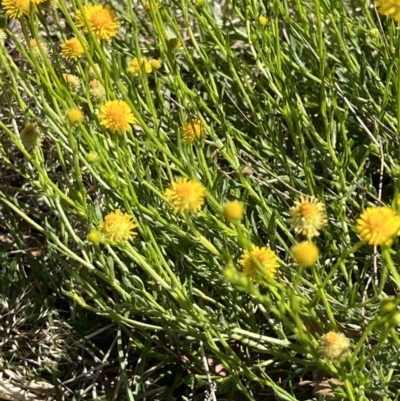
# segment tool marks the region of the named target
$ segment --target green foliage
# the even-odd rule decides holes
[[[397,400],[398,376],[397,292],[400,287],[397,245],[376,250],[358,240],[354,220],[370,204],[386,204],[396,209],[399,192],[400,40],[397,24],[392,18],[380,19],[368,2],[323,0],[251,1],[149,1],[146,5],[130,0],[110,2],[120,21],[119,35],[109,41],[99,41],[93,31],[85,34],[75,23],[75,13],[87,4],[79,0],[69,0],[50,10],[35,4],[16,30],[6,29],[8,40],[0,49],[0,107],[1,169],[15,180],[0,182],[0,212],[16,248],[28,255],[17,274],[32,268],[37,286],[57,292],[76,313],[75,331],[89,331],[99,322],[115,321],[116,355],[121,374],[120,396],[133,401],[139,393],[150,399],[171,399],[185,394],[184,389],[216,391],[218,397],[255,400],[274,395],[283,400],[322,399],[321,383],[325,385],[327,394],[339,400]],[[322,252],[314,268],[298,269],[291,256],[290,247],[303,238],[290,232],[289,210],[301,195],[313,196],[325,205],[329,221],[315,242]],[[89,85],[94,75],[105,89],[106,100],[124,99],[136,117],[132,131],[114,135],[100,124],[101,99],[89,96]],[[282,264],[275,279],[255,284],[241,270],[239,258],[252,244],[272,247]],[[164,193],[179,176],[199,180],[206,189],[206,204],[199,213],[176,213]],[[87,241],[88,233],[99,228],[105,216],[117,209],[136,217],[138,235],[127,242]],[[344,333],[354,346],[345,359],[333,361],[319,355],[320,336],[331,331]],[[182,125],[198,119],[208,132],[205,141],[187,145],[179,135]],[[85,55],[76,62],[62,58],[59,45],[74,35],[85,45]],[[245,219],[240,222],[225,221],[223,204],[236,199],[245,204]],[[27,124],[33,124],[43,135],[41,145],[26,150],[19,135]],[[133,57],[161,60],[161,68],[147,73],[143,63],[138,77],[126,72]],[[40,238],[41,253],[31,257],[26,236],[14,220],[29,223],[31,236]],[[79,108],[85,116],[83,122],[72,126],[66,116],[71,108]],[[78,92],[71,91],[61,74],[65,73],[77,75],[81,84]],[[135,382],[131,383],[126,358],[131,351],[137,359]],[[160,384],[160,390],[152,393],[147,380],[153,365]],[[7,272],[12,272],[13,260],[7,252],[2,259]],[[384,310],[380,299],[393,295],[392,310]],[[89,398],[90,389],[74,399]],[[53,279],[40,272],[41,265]],[[40,46],[32,48],[31,38]]]

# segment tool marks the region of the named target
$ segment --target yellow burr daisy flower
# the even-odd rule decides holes
[[[157,59],[154,59],[150,61],[151,67],[155,70],[157,70],[161,68],[162,64],[162,62],[161,61]]]
[[[71,108],[67,113],[67,117],[70,123],[73,124],[77,124],[81,123],[84,119],[84,115],[83,114],[80,110],[76,108]]]
[[[148,74],[152,72],[152,66],[150,62],[149,63],[146,57],[142,57],[139,59],[135,57],[131,61],[128,66],[127,71],[135,76],[140,76],[142,73],[142,67],[144,67],[144,71]]]
[[[180,131],[181,135],[182,138],[185,143],[189,145],[193,144],[195,140],[204,140],[207,134],[203,124],[199,120],[195,119],[191,121],[186,123],[182,126]]]
[[[17,19],[29,14],[30,6],[30,0],[2,0],[1,5],[2,3],[2,8],[4,9],[7,16],[12,19]]]
[[[186,178],[180,178],[175,182],[173,182],[170,188],[166,189],[165,195],[168,200],[173,203],[176,212],[186,211],[191,211],[195,212],[199,211],[205,202],[205,190],[202,184],[196,180],[189,180]]]
[[[305,196],[301,196],[299,201],[295,201],[295,205],[289,210],[291,217],[289,220],[291,227],[295,232],[297,234],[301,234],[309,238],[319,235],[319,230],[327,224],[327,217],[325,213],[325,208],[323,203],[312,197]]]
[[[134,220],[134,217],[126,213],[123,213],[118,209],[113,212],[105,216],[103,222],[99,227],[99,231],[108,239],[114,242],[118,242],[128,240],[137,234],[133,231],[137,226]]]
[[[258,21],[260,25],[264,27],[265,26],[267,25],[268,21],[268,19],[264,16],[259,16]]]
[[[79,59],[84,53],[84,48],[78,38],[74,37],[65,41],[61,46],[61,52],[63,57],[67,60],[73,60],[75,61]]]
[[[398,21],[400,21],[400,1],[398,0],[376,0],[376,4],[378,8],[378,12],[383,15],[394,15],[394,18]]]
[[[303,266],[310,266],[314,265],[317,260],[319,256],[319,249],[314,243],[309,241],[305,241],[297,244],[292,247],[292,253],[295,261],[298,265]]]
[[[369,207],[362,213],[357,221],[356,229],[362,240],[371,245],[391,245],[395,236],[399,235],[400,227],[400,217],[396,211],[386,206],[380,207],[372,206],[374,207]]]
[[[224,207],[223,212],[226,219],[232,221],[238,221],[243,219],[243,214],[244,208],[243,203],[242,203],[238,201],[232,201],[227,203]]]
[[[279,267],[279,260],[276,254],[268,247],[260,247],[252,245],[251,251],[245,251],[242,255],[240,259],[240,264],[243,268],[243,273],[247,275],[251,280],[255,282],[260,283],[265,279],[272,279],[274,278]]]
[[[83,6],[83,13],[78,10],[76,17],[76,22],[77,26],[81,27],[84,33],[89,33],[89,28],[97,38],[101,40],[108,40],[117,35],[119,27],[119,24],[116,13],[109,5],[103,6],[99,4],[95,5]]]
[[[110,132],[118,134],[122,133],[131,129],[130,124],[133,124],[135,121],[134,116],[129,106],[125,101],[119,100],[113,100],[105,103],[100,109],[99,114],[100,120],[100,124],[109,130]]]
[[[321,337],[318,351],[321,356],[329,360],[339,360],[345,357],[349,353],[350,347],[350,340],[342,333],[337,333],[332,331],[327,333]]]

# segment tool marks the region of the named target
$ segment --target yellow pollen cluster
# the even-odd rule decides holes
[[[319,256],[319,249],[314,243],[309,241],[305,241],[297,244],[292,247],[292,253],[295,261],[298,265],[303,266],[310,266],[314,265],[317,260]]]
[[[78,109],[76,108],[72,108],[74,109],[70,109],[67,113],[67,117],[70,123],[73,124],[78,124],[83,121],[84,117],[83,113]]]
[[[238,201],[233,201],[229,202],[225,205],[223,210],[224,216],[227,220],[234,221],[238,221],[243,219],[243,215],[244,209],[243,203],[242,203]]]

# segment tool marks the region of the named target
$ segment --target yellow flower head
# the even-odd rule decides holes
[[[17,19],[29,14],[30,6],[30,0],[2,0],[2,7],[5,11],[7,16],[12,19]]]
[[[270,248],[266,247],[259,248],[258,246],[252,245],[251,251],[245,251],[241,257],[240,263],[243,268],[243,273],[246,274],[249,278],[255,282],[261,283],[265,279],[272,279],[275,277],[277,269],[279,268],[279,260],[277,256]]]
[[[30,0],[32,4],[33,3],[36,4],[40,4],[44,2],[46,0]]]
[[[86,156],[86,160],[90,163],[92,164],[96,163],[99,159],[99,155],[95,152],[94,151],[90,151]]]
[[[303,266],[310,266],[314,265],[317,260],[319,256],[319,250],[317,246],[312,242],[306,241],[297,244],[292,247],[292,253],[295,261],[298,265]]]
[[[394,15],[395,19],[400,22],[400,1],[398,0],[376,0],[376,3],[378,7],[378,12],[383,15]]]
[[[179,178],[176,182],[172,183],[171,187],[165,190],[165,195],[168,200],[173,203],[176,212],[186,211],[191,211],[195,212],[199,211],[205,202],[205,190],[202,184],[195,180],[189,180],[186,178]]]
[[[350,340],[342,333],[337,333],[332,331],[327,333],[321,337],[318,351],[321,356],[329,360],[339,360],[346,356],[350,349]]]
[[[33,55],[35,56],[38,61],[43,61],[43,57],[42,52],[43,50],[44,55],[47,56],[49,51],[47,44],[42,41],[39,42],[39,45],[38,43],[35,39],[31,39],[30,41],[30,45],[32,50]]]
[[[43,138],[43,134],[31,124],[27,124],[20,133],[20,137],[21,141],[25,148],[26,149],[28,150],[35,147],[40,146],[41,143]]]
[[[357,219],[357,224],[356,229],[362,240],[371,245],[391,245],[394,236],[399,235],[400,227],[400,217],[395,210],[385,206],[383,207],[377,207],[369,207],[361,214],[359,219]]]
[[[125,101],[119,100],[115,100],[106,102],[100,109],[99,115],[100,117],[100,124],[106,128],[113,133],[119,134],[131,129],[130,124],[133,124],[135,121],[134,116],[129,106]]]
[[[87,240],[92,243],[95,244],[96,244],[100,243],[102,238],[101,234],[98,230],[92,229],[94,230],[91,230],[87,237]]]
[[[105,88],[103,86],[97,79],[95,79],[89,82],[89,94],[91,99],[95,102],[100,102],[104,100],[105,100],[106,94]]]
[[[63,57],[67,60],[78,60],[84,53],[84,48],[78,38],[75,37],[68,40],[64,42],[61,46],[61,52]]]
[[[76,75],[65,73],[63,73],[62,76],[68,87],[72,92],[78,92],[80,88],[81,84],[80,80]]]
[[[135,57],[131,61],[128,66],[127,71],[135,76],[140,76],[142,72],[142,68],[144,68],[144,71],[148,74],[152,72],[152,66],[148,61],[146,57],[143,57],[139,59]]]
[[[161,68],[162,64],[162,62],[161,61],[157,59],[152,59],[150,63],[152,68],[155,70],[157,70]]]
[[[77,26],[82,28],[83,32],[88,33],[90,28],[96,37],[101,40],[108,40],[117,35],[119,27],[119,24],[116,13],[109,5],[104,6],[97,4],[99,5],[89,5],[83,7],[83,14],[79,11],[77,12],[76,19]],[[86,17],[87,23],[84,21]]]
[[[224,207],[223,212],[226,219],[232,221],[238,221],[243,219],[243,215],[244,207],[242,203],[238,201],[232,201],[227,203]]]
[[[181,128],[180,132],[183,140],[186,144],[190,145],[193,144],[196,139],[199,140],[204,140],[207,134],[203,124],[199,120],[195,119],[190,122],[185,123]]]
[[[70,109],[67,113],[67,117],[70,123],[73,124],[78,124],[82,122],[84,118],[84,116],[82,112],[78,109],[76,108],[72,108],[74,109]]]
[[[264,27],[265,26],[267,25],[268,21],[268,19],[264,16],[260,16],[258,19],[259,24]]]
[[[295,205],[289,210],[291,217],[289,220],[291,227],[295,232],[297,234],[302,234],[308,238],[314,237],[319,235],[319,230],[328,223],[324,208],[324,204],[314,198],[306,196],[301,196],[299,201],[295,201]]]
[[[114,242],[118,242],[127,240],[131,238],[137,234],[133,230],[138,226],[134,221],[134,217],[128,214],[122,213],[118,208],[117,210],[105,216],[103,222],[99,227],[99,231],[108,239]]]

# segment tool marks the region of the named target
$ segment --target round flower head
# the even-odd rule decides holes
[[[89,5],[83,7],[83,13],[78,10],[76,17],[76,25],[82,28],[83,32],[88,33],[90,28],[94,35],[96,37],[101,40],[108,40],[116,36],[119,28],[119,24],[116,13],[109,5],[104,6],[97,4],[99,5]]]
[[[191,211],[195,212],[199,211],[205,202],[205,190],[202,184],[195,180],[189,180],[186,178],[179,178],[176,182],[172,183],[171,187],[165,190],[165,195],[168,200],[173,203],[176,212],[186,211]]]
[[[243,214],[244,208],[242,203],[238,201],[231,201],[233,202],[228,202],[224,207],[223,212],[226,219],[232,221],[238,221],[243,219]]]
[[[73,60],[75,61],[79,59],[84,53],[84,48],[78,38],[71,38],[63,43],[61,46],[61,52],[63,57],[67,60]]]
[[[41,145],[42,140],[43,136],[42,133],[31,124],[27,124],[20,133],[20,137],[21,141],[25,148],[25,149],[29,150],[30,148],[34,148]]]
[[[180,133],[182,138],[185,143],[189,145],[193,144],[195,140],[204,140],[207,134],[205,129],[203,125],[199,120],[196,119],[186,123],[181,127]]]
[[[65,73],[63,73],[63,78],[67,85],[69,89],[73,92],[78,92],[80,88],[81,84],[80,80],[76,75]]]
[[[249,278],[255,282],[261,283],[265,279],[272,279],[275,277],[277,269],[279,268],[279,263],[278,258],[274,252],[270,248],[266,247],[259,248],[258,246],[252,245],[251,251],[245,251],[240,259],[240,263],[243,268],[243,273],[247,275]]]
[[[162,64],[162,62],[160,60],[154,59],[150,62],[152,68],[155,70],[157,70],[161,68]]]
[[[7,38],[7,35],[3,29],[0,29],[0,46],[4,45],[5,42]]]
[[[260,16],[258,19],[259,24],[264,27],[265,26],[267,25],[268,21],[268,19],[264,16]]]
[[[106,94],[105,88],[103,86],[98,80],[95,79],[89,82],[89,94],[92,101],[96,102],[100,102],[104,100],[105,100]]]
[[[96,152],[92,151],[86,155],[86,159],[89,163],[93,164],[97,162],[99,160],[99,156]]]
[[[357,219],[357,224],[356,229],[362,240],[371,245],[391,245],[394,236],[399,235],[400,227],[400,217],[395,210],[385,206],[383,207],[377,207],[369,207],[361,214],[359,219]]]
[[[306,241],[297,244],[292,247],[292,253],[295,261],[298,265],[303,266],[310,266],[314,265],[317,260],[319,256],[319,250],[317,246],[312,242]]]
[[[324,204],[314,198],[306,196],[301,196],[299,201],[295,201],[295,205],[289,210],[291,217],[289,220],[291,227],[295,232],[297,234],[301,234],[309,238],[319,235],[319,230],[327,224],[327,217],[324,210]]]
[[[101,234],[98,230],[92,229],[94,230],[91,230],[87,237],[87,240],[92,243],[95,244],[97,244],[101,242]]]
[[[49,50],[47,44],[42,41],[39,42],[39,45],[38,43],[35,39],[31,39],[30,41],[30,45],[32,50],[33,55],[35,56],[38,61],[43,61],[43,57],[42,52],[47,57]]]
[[[119,134],[131,129],[130,124],[133,124],[135,122],[133,114],[129,106],[125,101],[119,100],[115,100],[106,102],[100,109],[99,115],[100,117],[100,124],[106,128],[113,133]]]
[[[400,1],[398,0],[376,0],[376,3],[378,7],[378,12],[383,15],[394,15],[394,18],[398,21],[400,21]]]
[[[67,117],[70,123],[73,124],[78,124],[82,122],[84,118],[84,116],[82,112],[78,109],[76,108],[72,108],[74,109],[70,109],[67,113]]]
[[[44,2],[46,0],[29,0],[32,2],[30,3],[36,4],[40,4]]]
[[[332,331],[327,333],[321,337],[318,351],[321,356],[329,360],[339,360],[345,357],[349,353],[350,347],[350,340],[342,333],[337,333]]]
[[[144,71],[148,74],[152,72],[152,66],[148,61],[146,57],[143,57],[139,59],[135,57],[131,61],[128,66],[127,71],[135,76],[140,76],[142,73],[142,68],[144,68]]]
[[[12,19],[17,19],[29,14],[30,6],[30,0],[2,0],[1,5],[2,3],[2,8],[4,9],[7,16]]]
[[[114,242],[118,242],[127,240],[135,236],[136,234],[133,230],[138,226],[134,221],[134,217],[128,214],[122,212],[118,209],[117,210],[105,216],[103,222],[99,227],[99,231],[108,239]]]

